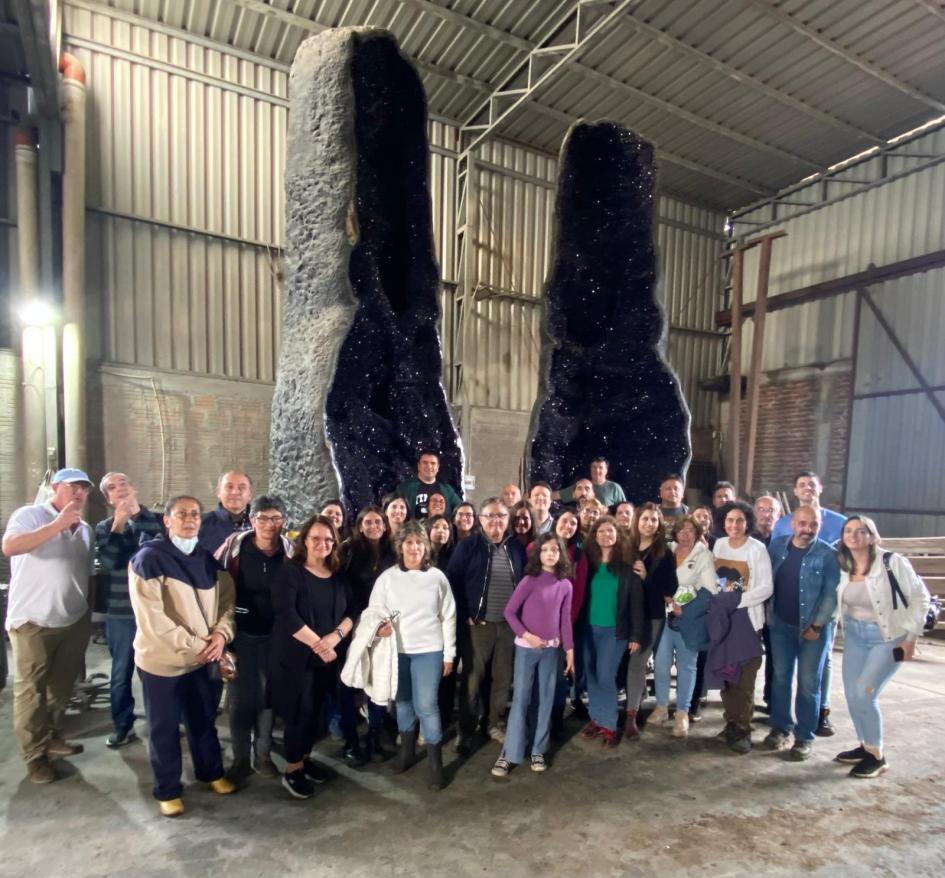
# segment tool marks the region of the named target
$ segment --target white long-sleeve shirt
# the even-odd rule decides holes
[[[735,561],[734,569],[747,566],[748,577],[743,584],[744,589],[738,608],[747,608],[754,628],[759,631],[763,626],[765,621],[764,603],[773,593],[773,579],[770,559],[766,548],[763,543],[751,537],[741,546],[737,548],[731,546],[726,536],[717,540],[712,551],[716,559],[716,571],[725,566],[724,561]]]
[[[416,654],[443,650],[443,662],[453,662],[456,651],[456,608],[449,582],[441,571],[435,568],[425,570],[403,570],[397,564],[384,571],[375,582],[369,602],[370,607],[387,607],[392,613],[400,612],[394,625],[398,653]]]
[[[682,564],[676,566],[676,574],[678,587],[674,595],[674,600],[688,592],[695,594],[700,587],[712,593],[718,592],[719,586],[716,577],[714,558],[712,553],[704,543],[698,541]]]

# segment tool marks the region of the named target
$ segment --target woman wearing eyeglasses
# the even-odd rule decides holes
[[[455,529],[455,540],[458,542],[468,537],[477,531],[478,525],[476,518],[476,511],[473,504],[464,502],[457,506],[453,516],[453,522]]]
[[[843,679],[845,698],[859,741],[857,748],[839,753],[835,758],[837,762],[853,765],[849,775],[858,778],[872,778],[884,773],[887,767],[883,746],[883,724],[878,702],[879,696],[902,662],[913,659],[916,641],[921,636],[930,601],[929,592],[908,561],[900,554],[882,552],[879,533],[873,520],[863,515],[852,515],[844,524],[838,553],[841,572],[837,595],[843,633]]]
[[[341,561],[337,535],[333,522],[325,516],[315,515],[306,521],[300,530],[291,560],[283,566],[272,587],[274,622],[271,645],[271,666],[268,695],[273,708],[283,719],[286,766],[282,784],[293,797],[305,799],[313,794],[313,783],[323,783],[329,775],[309,758],[325,699],[334,688],[338,677],[338,649],[353,627],[351,616],[352,594],[346,579],[340,573]]]

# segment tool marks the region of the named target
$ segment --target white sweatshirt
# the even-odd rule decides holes
[[[449,582],[441,571],[432,567],[425,571],[401,569],[398,564],[383,571],[376,581],[370,597],[369,606],[387,608],[393,613],[400,612],[394,626],[398,653],[416,654],[443,650],[443,662],[453,662],[456,650],[456,608]]]
[[[727,560],[739,562],[743,566],[747,566],[748,574],[747,584],[738,607],[747,609],[755,630],[761,630],[765,621],[764,603],[773,593],[773,579],[770,558],[767,550],[763,543],[751,537],[739,548],[731,547],[727,536],[717,540],[712,551],[716,559],[716,571]]]

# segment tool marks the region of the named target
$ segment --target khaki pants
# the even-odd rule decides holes
[[[754,694],[756,679],[762,660],[760,655],[742,665],[741,675],[737,684],[725,683],[721,691],[724,712],[723,717],[726,722],[734,723],[743,734],[750,734],[754,705]]]
[[[43,756],[50,738],[59,734],[59,726],[76,681],[84,666],[84,657],[91,630],[90,614],[73,624],[62,628],[49,628],[27,623],[10,632],[14,657],[14,730],[19,741],[24,761],[29,762]]]

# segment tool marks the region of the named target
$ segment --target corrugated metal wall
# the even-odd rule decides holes
[[[239,52],[225,52],[207,41],[144,22],[133,22],[81,4],[65,6],[65,48],[78,56],[87,69],[89,94],[88,287],[91,296],[90,355],[104,361],[271,383],[274,379],[281,320],[281,249],[284,239],[283,173],[288,67]],[[502,142],[482,148],[478,168],[475,283],[539,299],[550,255],[556,163],[552,157]],[[717,424],[715,396],[698,390],[697,379],[717,371],[722,339],[713,332],[712,315],[720,294],[721,215],[661,197],[657,232],[668,317],[682,330],[669,333],[669,354],[684,384],[697,427]],[[530,410],[537,390],[538,310],[535,304],[501,297],[479,300],[466,314],[465,402],[475,406],[520,413]],[[444,358],[447,374],[460,357],[459,320],[453,293],[457,253],[456,126],[434,118],[428,127],[431,149],[430,183],[436,248],[446,286],[442,297]]]
[[[773,295],[945,249],[945,165],[941,163],[765,229],[782,228],[788,235],[774,243],[769,294]],[[940,478],[945,451],[945,425],[924,393],[855,399],[852,411],[846,479],[846,508],[883,511],[874,512],[881,531],[890,536],[945,534],[945,482]],[[763,368],[768,372],[835,363],[852,365],[856,296],[852,292],[768,314]],[[945,385],[945,360],[941,353],[941,339],[945,333],[945,270],[938,269],[869,286],[870,294],[930,385]],[[870,309],[862,306],[854,394],[862,395],[917,388],[917,381]],[[909,143],[907,152],[919,156],[945,155],[945,130],[936,130]],[[845,180],[875,180],[877,158],[848,167],[843,173]],[[745,299],[754,300],[757,269],[757,249],[746,256]],[[791,195],[792,202],[814,201],[823,186],[818,183]],[[916,160],[888,156],[890,174],[915,165]],[[753,321],[746,321],[742,358],[750,356]],[[771,217],[768,207],[744,216],[766,224]],[[850,183],[834,183],[830,191],[853,193],[862,188]]]
[[[789,234],[773,244],[769,296],[862,271],[945,248],[945,162],[859,194],[857,183],[831,182],[830,197],[847,194],[851,196],[780,224],[764,229],[765,234],[781,228]],[[839,296],[768,315],[764,363],[765,370],[832,362],[852,356],[853,297]],[[917,155],[945,155],[945,128],[910,142],[907,152]],[[745,257],[745,301],[755,299],[758,252],[757,247]],[[845,180],[876,180],[878,157],[847,168],[843,173]],[[824,184],[815,183],[791,195],[791,202],[816,201]],[[887,156],[890,175],[916,165],[916,159]],[[770,208],[760,208],[742,218],[767,223],[770,218]],[[744,340],[746,356],[751,342],[751,322]]]

